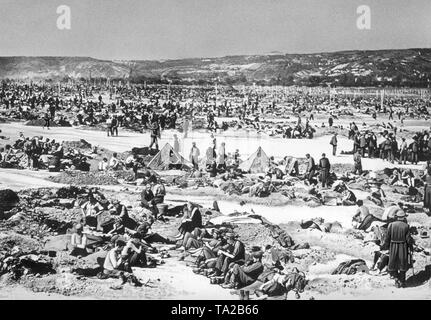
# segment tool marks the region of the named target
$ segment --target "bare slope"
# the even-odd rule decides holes
[[[230,56],[214,58],[195,58],[175,60],[151,61],[107,61],[84,57],[0,57],[0,78],[59,78],[68,77],[77,78],[90,76],[117,79],[129,77],[136,81],[147,79],[158,81],[169,79],[176,83],[203,83],[218,80],[226,84],[258,82],[277,85],[290,85],[294,84],[309,85],[325,84],[329,82],[347,86],[359,85],[366,86],[382,84],[398,86],[426,86],[431,69],[431,49],[406,49],[404,50],[351,51],[308,54],[278,54],[243,56]]]

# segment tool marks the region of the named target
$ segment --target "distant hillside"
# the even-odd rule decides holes
[[[155,61],[106,61],[83,57],[0,57],[0,78],[37,79],[51,78],[56,80],[66,78],[90,78],[90,73],[93,78],[130,79],[134,82],[165,82],[170,81],[175,84],[203,84],[218,81],[224,84],[248,84],[252,83],[274,85],[324,85],[328,83],[346,86],[371,86],[380,85],[403,86],[427,86],[431,75],[431,49],[408,49],[404,50],[350,51],[309,54],[278,54],[243,56],[229,56],[218,58],[201,58]]]

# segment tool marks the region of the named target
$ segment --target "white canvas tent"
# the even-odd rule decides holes
[[[269,158],[260,146],[247,160],[246,160],[239,165],[239,169],[246,172],[255,173],[264,173],[268,168],[270,163]]]
[[[174,166],[178,166],[182,169],[190,169],[194,166],[182,156],[174,150],[172,146],[167,142],[164,147],[159,151],[147,165],[150,169],[159,170],[166,170],[170,169]]]

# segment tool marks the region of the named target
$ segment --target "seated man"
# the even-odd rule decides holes
[[[108,169],[108,160],[105,156],[102,161],[99,162],[98,169],[100,171],[107,171]]]
[[[263,271],[264,267],[261,261],[263,255],[262,251],[256,251],[252,253],[252,260],[247,261],[242,267],[238,264],[234,264],[230,272],[226,275],[225,280],[224,288],[241,288],[249,285],[256,281],[258,277]]]
[[[137,227],[137,223],[133,219],[129,217],[128,212],[128,211],[125,205],[121,204],[119,200],[114,200],[110,206],[108,208],[113,215],[118,217],[121,218],[123,223],[125,227],[130,229],[134,229]]]
[[[376,205],[384,207],[384,202],[382,201],[386,200],[386,195],[382,188],[380,183],[378,183],[375,185],[376,186],[371,188],[371,196],[368,196],[367,199],[373,201]]]
[[[403,205],[400,201],[398,204],[394,203],[392,203],[392,205],[386,208],[385,208],[384,212],[382,216],[382,221],[388,222],[388,223],[392,222],[396,220],[396,216],[399,212],[403,212]]]
[[[358,200],[356,203],[358,207],[358,208],[355,214],[352,219],[352,224],[354,228],[361,230],[367,230],[371,225],[373,221],[377,221],[378,219],[371,214],[370,213],[368,207],[364,205],[362,200]]]
[[[105,259],[103,267],[103,274],[108,277],[117,278],[121,278],[124,274],[124,270],[121,270],[121,268],[123,261],[121,257],[121,253],[126,244],[123,240],[115,240],[115,246],[108,253]]]
[[[94,228],[99,228],[99,220],[98,218],[103,211],[104,210],[103,206],[99,203],[93,195],[90,195],[88,201],[84,203],[81,207],[82,214],[83,216],[84,224]]]
[[[165,186],[161,183],[158,183],[154,185],[154,204],[156,205],[164,202],[164,198],[166,194]]]
[[[70,242],[72,249],[70,253],[70,255],[75,256],[80,256],[82,257],[87,255],[88,253],[86,249],[87,243],[87,238],[85,234],[83,234],[83,228],[82,224],[77,223],[75,227],[74,231],[71,236],[71,242]]]
[[[122,219],[120,217],[116,216],[115,218],[114,216],[114,222],[112,226],[112,228],[107,234],[108,236],[112,236],[112,237],[126,234],[126,232],[130,233],[131,231],[132,233],[135,231],[125,227],[125,226]]]
[[[389,179],[389,184],[392,185],[402,185],[401,176],[401,175],[397,169],[394,169],[393,173],[392,174]]]
[[[404,170],[401,175],[401,181],[406,185],[410,187],[415,187],[415,178],[413,173],[411,169],[407,169],[409,170]]]
[[[217,165],[215,160],[212,160],[212,162],[207,164],[206,165],[206,170],[209,174],[210,177],[216,177],[217,175]]]
[[[131,267],[147,267],[147,260],[145,252],[145,245],[141,243],[141,233],[136,233],[132,235],[130,240],[128,240],[121,253],[122,261],[124,260],[125,270],[132,273]]]
[[[128,281],[132,282],[136,286],[143,286],[139,281],[132,273],[124,271],[126,266],[125,263],[127,262],[122,259],[121,253],[126,245],[124,241],[119,239],[115,241],[115,246],[108,253],[104,261],[102,276],[102,278],[122,278],[122,283],[120,284],[124,284]]]
[[[267,176],[265,176],[265,177],[262,181],[255,184],[256,185],[251,186],[249,192],[249,196],[264,197],[270,196],[271,192],[272,192],[276,190],[274,186],[271,181],[271,177]]]
[[[0,162],[6,167],[13,166],[19,163],[10,145],[6,145],[5,148],[1,148],[0,158]]]
[[[182,240],[179,242],[180,248],[184,248],[184,250],[195,249],[202,248],[204,239],[209,240],[212,238],[212,231],[210,231],[204,228],[200,228],[196,227],[192,232],[187,232]]]
[[[200,256],[202,252],[204,244],[209,241],[213,240],[213,236],[214,234],[213,229],[211,230],[203,228],[196,228],[191,232],[187,232],[182,240],[178,241],[176,248],[179,249],[183,249],[184,253],[180,256],[179,260],[184,260],[186,256],[190,255],[194,255],[198,254]]]
[[[183,239],[185,234],[192,231],[196,228],[201,228],[202,226],[202,215],[198,207],[192,204],[191,202],[187,202],[187,204],[185,208],[185,213],[178,229],[179,230],[179,234],[175,237],[177,240]]]
[[[145,222],[138,227],[135,232],[139,234],[140,234],[140,239],[144,241],[149,244],[154,243],[175,244],[175,240],[172,240],[166,237],[164,237],[159,234],[152,231],[151,228],[150,224]],[[133,233],[131,232],[129,231],[129,233]]]
[[[109,159],[109,164],[108,168],[111,170],[119,170],[121,162],[120,161],[117,157],[117,153],[113,153],[113,154],[110,160]]]
[[[200,252],[196,260],[196,264],[198,268],[194,269],[193,272],[200,274],[204,273],[206,268],[210,268],[211,269],[215,267],[217,256],[218,258],[218,250],[227,250],[230,246],[222,236],[221,231],[213,228],[212,235],[213,239],[207,242],[207,241],[203,242],[202,250]]]
[[[344,206],[351,206],[355,205],[357,199],[355,195],[352,190],[351,190],[346,187],[346,188],[343,192],[342,190],[342,195],[341,204]]]
[[[133,168],[134,162],[136,161],[137,157],[137,155],[136,154],[132,154],[128,156],[125,161],[125,165],[126,169],[130,169]]]
[[[154,195],[151,189],[151,188],[153,184],[152,183],[148,183],[145,185],[145,189],[141,192],[141,206],[148,209],[152,210],[154,205]]]
[[[375,251],[374,254],[374,258],[373,265],[371,269],[373,271],[378,271],[379,274],[383,274],[387,273],[387,269],[389,261],[389,254],[388,250],[382,250],[380,251]]]

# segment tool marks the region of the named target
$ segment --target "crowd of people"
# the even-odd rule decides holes
[[[220,87],[215,95],[214,88],[205,86],[200,87],[153,85],[141,85],[98,83],[88,81],[68,83],[60,82],[29,83],[2,80],[0,98],[1,115],[7,118],[21,120],[40,120],[40,125],[49,129],[52,125],[77,125],[98,126],[105,129],[108,135],[117,136],[119,127],[138,131],[149,130],[157,136],[165,129],[180,129],[186,132],[191,122],[199,118],[207,122],[200,127],[213,131],[218,129],[225,130],[230,127],[239,128],[247,128],[287,138],[313,138],[317,126],[310,123],[318,113],[328,115],[328,126],[332,127],[336,118],[350,109],[367,115],[371,113],[375,119],[387,116],[389,121],[394,119],[393,115],[397,114],[400,121],[408,117],[414,119],[428,115],[429,102],[425,99],[398,97],[386,97],[383,106],[380,100],[370,96],[353,97],[322,95],[316,95],[301,91],[293,92],[276,91],[271,89]],[[282,125],[276,122],[264,121],[264,117],[272,116],[276,118],[284,115],[287,111],[297,117],[297,121]],[[427,134],[424,140],[419,134],[418,139],[419,149],[429,141]],[[217,117],[229,118],[233,121],[217,120]],[[370,145],[372,153],[379,145]],[[350,132],[357,132],[351,125]]]
[[[411,137],[412,141],[408,143],[406,138],[403,136],[400,140],[397,136],[397,127],[394,127],[390,130],[385,130],[379,134],[369,130],[361,132],[353,121],[350,126],[348,138],[353,140],[353,154],[358,150],[362,157],[375,158],[380,158],[393,163],[405,164],[408,162],[414,164],[418,164],[418,161],[423,161],[429,158],[431,150],[431,141],[428,130],[416,133]],[[334,147],[334,154],[336,149],[336,142],[331,141],[331,143]]]
[[[87,161],[89,155],[84,155],[78,148],[64,147],[64,143],[57,142],[55,139],[45,138],[41,136],[25,137],[23,133],[19,133],[19,138],[12,144],[8,144],[0,148],[0,167],[5,168],[27,168],[32,170],[47,169],[51,171],[57,171],[71,169],[86,171],[90,171],[90,165]]]
[[[387,106],[381,107],[381,101],[375,98],[324,97],[307,94],[287,95],[271,92],[243,91],[232,88],[223,88],[216,97],[211,88],[200,88],[152,86],[117,86],[30,84],[2,81],[0,99],[3,115],[10,119],[43,120],[42,127],[49,129],[54,124],[69,122],[77,125],[104,126],[107,136],[118,137],[119,128],[149,130],[151,140],[148,149],[158,149],[162,130],[181,129],[186,137],[190,121],[200,116],[206,119],[205,128],[211,131],[228,129],[231,124],[260,131],[269,130],[270,135],[278,135],[288,139],[313,138],[317,128],[311,124],[316,114],[323,111],[328,120],[328,127],[335,130],[334,121],[344,108],[351,108],[375,119],[382,114],[389,116],[389,122],[397,115],[399,121],[427,114],[428,103],[420,99],[387,98]],[[141,206],[133,217],[128,212],[133,209],[116,200],[107,200],[97,189],[76,201],[83,216],[75,224],[70,240],[72,248],[71,255],[83,257],[102,248],[107,251],[100,278],[121,278],[123,283],[128,281],[136,285],[142,285],[134,275],[132,267],[153,267],[160,262],[157,257],[169,255],[165,252],[159,252],[155,243],[170,245],[183,253],[183,258],[190,255],[195,257],[194,272],[208,277],[210,282],[231,289],[253,288],[256,293],[275,295],[293,290],[299,294],[305,285],[305,277],[296,269],[289,270],[287,266],[289,252],[284,248],[272,245],[247,248],[232,228],[212,225],[205,220],[204,210],[219,211],[217,207],[206,209],[191,202],[169,210],[164,202],[166,188],[154,174],[145,181],[145,187],[141,194]],[[348,137],[353,143],[353,172],[337,174],[325,153],[316,161],[308,152],[302,161],[306,170],[300,170],[298,159],[286,159],[276,162],[272,156],[267,159],[266,168],[252,185],[242,186],[241,193],[247,193],[251,196],[266,197],[275,192],[288,192],[279,188],[300,180],[309,190],[309,195],[325,205],[325,192],[331,189],[338,193],[337,205],[359,207],[351,222],[356,229],[386,235],[378,238],[381,249],[375,256],[375,266],[380,272],[386,267],[396,281],[397,287],[405,287],[405,273],[412,265],[411,257],[414,247],[403,203],[393,204],[385,208],[387,201],[381,182],[363,169],[362,157],[379,158],[392,162],[417,164],[428,159],[431,152],[431,138],[428,131],[416,132],[408,144],[406,137],[397,138],[398,128],[389,123],[380,134],[370,129],[360,130],[356,122],[351,122],[348,129]],[[82,153],[76,148],[66,148],[63,143],[39,136],[26,137],[21,133],[17,141],[0,149],[0,166],[6,168],[25,167],[37,170],[45,167],[54,172],[64,169],[89,170],[88,155]],[[228,182],[241,180],[249,171],[240,168],[242,161],[239,149],[232,154],[226,153],[226,142],[219,143],[212,135],[212,143],[203,154],[194,141],[189,154],[193,177],[198,178],[206,174],[210,179]],[[423,205],[425,212],[431,212],[431,166],[427,163],[424,176],[417,177],[411,169],[396,169],[392,171],[387,182],[388,186],[404,186],[412,190],[424,184]],[[130,169],[138,179],[138,169],[145,169],[147,164],[137,153],[131,153],[124,162],[116,152],[100,160],[98,171]],[[377,218],[344,182],[355,181],[365,174],[369,174],[367,185],[371,194],[367,199],[385,210],[383,218]],[[153,222],[166,220],[168,216],[181,217],[176,237],[168,237],[152,231]],[[261,118],[267,115],[281,116],[288,107],[297,120],[290,124],[266,124]],[[336,132],[330,139],[332,156],[336,156],[339,138]],[[217,122],[216,117],[239,118],[230,122]],[[179,152],[178,136],[174,136],[174,152]]]

